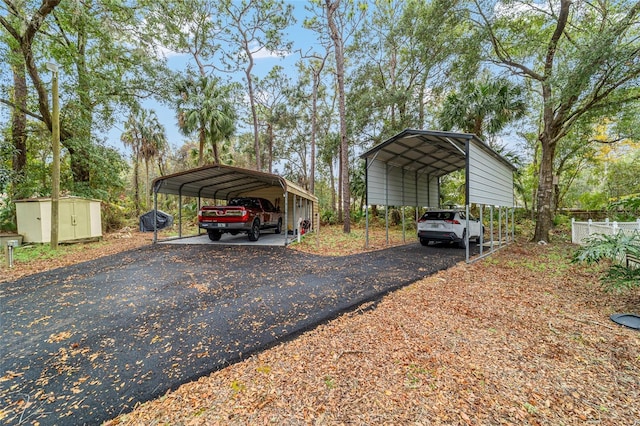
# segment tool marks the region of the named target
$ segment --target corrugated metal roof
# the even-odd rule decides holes
[[[278,175],[225,165],[213,164],[157,178],[153,181],[154,192],[159,193],[214,199],[227,199],[256,191],[264,188],[279,187],[285,192],[292,193],[310,200],[317,201],[317,197]]]
[[[361,155],[361,157],[379,161],[406,170],[419,171],[428,175],[439,177],[466,167],[466,144],[470,141],[515,170],[512,165],[489,147],[474,134],[447,132],[428,130],[408,129],[375,146]]]

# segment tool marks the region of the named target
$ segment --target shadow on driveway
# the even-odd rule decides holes
[[[37,422],[41,425],[64,424],[98,424],[130,410],[138,403],[155,398],[184,383],[215,371],[327,320],[366,301],[379,299],[382,295],[464,260],[464,251],[446,246],[423,247],[416,243],[374,252],[344,257],[319,257],[279,247],[227,247],[204,245],[154,245],[35,275],[0,285],[0,325],[1,341],[0,412],[8,425]]]

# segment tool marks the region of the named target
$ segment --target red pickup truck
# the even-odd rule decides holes
[[[273,229],[277,235],[281,233],[283,220],[281,211],[267,199],[255,197],[230,198],[226,206],[203,206],[198,213],[198,220],[199,228],[206,229],[210,240],[219,241],[223,233],[230,233],[234,235],[242,232],[247,233],[250,241],[258,241],[262,229]]]

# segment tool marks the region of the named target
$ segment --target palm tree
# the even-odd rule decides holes
[[[488,136],[495,135],[507,126],[510,122],[522,118],[526,112],[526,103],[520,87],[515,85],[505,78],[491,79],[485,76],[481,81],[467,83],[460,92],[450,94],[446,98],[439,116],[439,123],[443,130],[448,131],[456,128],[468,133],[472,133],[483,139]]]
[[[146,205],[150,206],[149,175],[149,162],[153,159],[157,158],[166,150],[167,144],[165,129],[160,122],[154,110],[148,110],[135,108],[130,114],[125,125],[125,131],[121,136],[121,141],[127,146],[131,147],[133,152],[132,156],[134,168],[134,199],[136,215],[140,216],[139,173],[139,163],[141,159],[145,162],[146,180],[145,185],[146,201]]]
[[[235,130],[235,123],[236,115],[230,100],[231,88],[227,86],[221,86],[218,79],[204,76],[194,80],[189,78],[179,84],[178,89],[180,96],[178,103],[178,124],[182,132],[188,136],[197,132],[199,140],[199,155],[198,164],[202,166],[205,141],[209,140],[212,145],[215,163],[220,163],[218,143],[229,139]]]
[[[136,214],[136,217],[140,216],[139,178],[139,164],[140,152],[142,141],[142,136],[138,125],[137,117],[137,110],[133,110],[130,114],[124,126],[125,130],[121,136],[121,140],[125,146],[131,147],[134,172],[134,206]]]
[[[151,203],[150,199],[149,180],[149,162],[161,156],[165,151],[168,145],[166,135],[165,128],[160,122],[154,110],[150,110],[147,114],[143,109],[144,113],[142,117],[144,121],[140,123],[140,128],[142,137],[139,155],[145,162],[146,181],[145,190],[147,208]],[[159,171],[162,175],[162,170]]]

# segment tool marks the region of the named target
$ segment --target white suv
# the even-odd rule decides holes
[[[417,227],[418,231],[418,238],[423,246],[428,245],[430,241],[438,241],[457,242],[461,248],[465,248],[466,244],[467,222],[465,212],[458,210],[429,210],[418,221]],[[484,228],[478,219],[473,218],[470,214],[469,219],[469,240],[474,240],[479,244]]]

